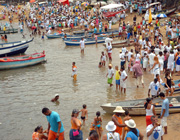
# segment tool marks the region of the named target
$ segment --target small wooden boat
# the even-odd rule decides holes
[[[68,39],[64,40],[64,41],[67,47],[68,46],[79,46],[80,44],[80,39]],[[84,41],[85,41],[85,45],[87,45],[96,44],[96,40],[93,38],[85,38]],[[97,43],[104,43],[106,38],[107,37],[98,37]]]
[[[74,36],[75,35],[84,34],[86,32],[83,30],[79,30],[81,31],[73,31]],[[89,30],[88,33],[93,33],[94,31],[93,30]]]
[[[36,53],[29,55],[20,56],[14,57],[6,57],[0,58],[0,70],[12,69],[25,67],[35,65],[40,63],[45,62],[45,53],[43,52],[41,53]]]
[[[140,99],[136,100],[131,100],[121,101],[113,103],[108,103],[101,105],[102,109],[108,113],[112,114],[116,107],[117,106],[123,106],[121,107],[125,110],[128,110],[130,115],[146,115],[146,110],[145,112],[144,104],[146,101],[146,99]],[[179,113],[180,111],[180,96],[170,96],[172,97],[167,97],[169,100],[169,113]],[[160,114],[161,112],[162,104],[163,100],[160,98],[154,98],[152,101],[155,107],[156,114]]]
[[[18,33],[18,29],[8,29],[5,31],[2,30],[1,29],[0,34],[7,34],[14,33]]]
[[[173,14],[174,14],[177,9],[176,6],[175,8],[168,10],[165,11],[165,14],[168,16],[172,15]]]
[[[26,45],[16,46],[12,47],[0,48],[0,57],[11,56],[13,55],[22,54],[28,49],[29,45],[27,43]]]
[[[32,39],[25,41],[20,41],[12,42],[4,43],[0,43],[0,51],[3,50],[12,48],[23,45],[27,44],[33,41],[34,39],[33,37]]]
[[[64,34],[55,33],[53,34],[46,35],[48,39],[51,39],[60,38],[64,36]]]
[[[124,46],[124,47],[128,46],[127,41],[128,40],[122,40],[118,41],[113,41],[112,44],[112,48],[120,48]],[[130,46],[133,45],[134,41],[135,40],[130,40]],[[105,43],[102,45],[106,47],[106,44]]]

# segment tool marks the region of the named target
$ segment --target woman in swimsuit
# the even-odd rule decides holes
[[[100,112],[98,110],[96,113],[96,117],[94,118],[94,122],[95,128],[100,138],[101,138],[102,130],[102,126],[101,128],[102,122],[102,120],[100,116]]]

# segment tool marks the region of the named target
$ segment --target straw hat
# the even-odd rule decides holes
[[[112,67],[112,64],[107,65],[111,67]]]
[[[136,126],[136,124],[133,119],[132,119],[125,121],[125,124],[130,128],[135,128]]]
[[[119,113],[124,113],[125,112],[121,106],[117,106],[115,110],[112,112]]]
[[[122,50],[118,51],[121,53],[122,53]]]
[[[116,130],[116,126],[113,121],[109,121],[107,125],[106,126],[106,130],[112,132]]]

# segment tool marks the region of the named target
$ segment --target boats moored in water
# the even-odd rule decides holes
[[[7,34],[14,33],[18,33],[18,29],[12,28],[13,29],[8,29],[4,31],[2,30],[0,30],[0,34]]]
[[[28,43],[32,42],[34,38],[31,39],[26,41],[20,41],[5,43],[0,43],[0,57],[15,55],[22,53],[24,53],[27,49],[29,47]]]
[[[46,61],[45,58],[45,52],[41,52],[43,53],[36,53],[29,55],[20,56],[10,57],[6,57],[0,58],[0,70],[12,69],[25,67],[34,65],[39,64]]]
[[[79,46],[80,44],[80,39],[65,39],[64,41],[67,47],[68,46]],[[96,40],[93,38],[85,38],[84,41],[85,41],[85,45],[87,45],[96,44]],[[97,42],[98,43],[104,43],[106,38],[107,37],[98,37]]]
[[[113,114],[113,112],[117,106],[121,106],[124,110],[128,110],[130,115],[146,115],[146,110],[145,112],[144,104],[146,101],[146,99],[140,99],[136,100],[128,100],[111,103],[108,103],[101,105],[102,109],[107,113]],[[169,113],[180,113],[180,96],[171,96],[166,98],[170,99],[169,100]],[[160,98],[154,98],[152,101],[155,107],[156,114],[160,114],[161,112],[162,104],[163,100]]]

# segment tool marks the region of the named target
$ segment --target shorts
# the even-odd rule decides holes
[[[49,131],[48,140],[55,140],[56,139],[56,135],[57,133],[51,130]],[[59,136],[58,140],[64,140],[64,132],[60,133],[59,132]]]
[[[120,80],[116,80],[116,85],[120,85]]]
[[[124,66],[125,62],[126,61],[121,61],[120,65],[123,66]]]
[[[180,70],[180,65],[176,65],[176,71],[179,72]]]
[[[111,58],[111,53],[108,53],[108,56],[111,60],[112,56]]]
[[[74,81],[77,81],[77,74],[74,74],[73,77]]]
[[[167,69],[170,69],[172,72],[174,69],[174,63],[170,64],[169,63]]]
[[[122,32],[119,32],[119,36],[123,35],[122,34]]]
[[[108,84],[112,84],[112,82],[113,78],[108,78],[108,82],[107,80]]]
[[[121,80],[120,84],[121,83],[120,87],[121,86],[122,88],[126,88],[126,81]]]
[[[164,63],[164,69],[168,68],[167,67],[167,60],[165,60]]]
[[[85,120],[86,117],[81,116],[81,119],[84,120]]]
[[[161,120],[161,124],[163,127],[167,126],[167,117],[163,117]]]

